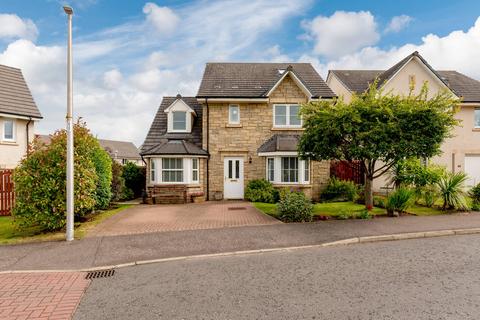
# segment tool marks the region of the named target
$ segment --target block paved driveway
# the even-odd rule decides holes
[[[0,274],[0,319],[7,320],[34,319],[40,320],[44,319],[56,320],[65,319],[70,320],[91,280],[85,280],[85,273],[75,272],[49,272],[47,273],[16,273]]]
[[[110,236],[157,232],[223,228],[230,227],[280,224],[280,221],[259,211],[250,202],[236,201],[212,201],[210,202],[174,205],[137,205],[105,220],[89,232],[89,236]]]

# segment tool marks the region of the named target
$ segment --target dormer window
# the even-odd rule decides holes
[[[187,127],[187,112],[181,111],[174,111],[172,112],[173,130],[176,131],[186,131]]]
[[[193,117],[197,115],[194,110],[183,100],[181,96],[177,96],[177,99],[167,108],[163,111],[167,114],[167,133],[190,133],[192,129]]]

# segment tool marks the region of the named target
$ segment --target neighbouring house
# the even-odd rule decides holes
[[[178,202],[189,202],[198,197],[205,200],[243,199],[245,187],[251,179],[267,179],[277,187],[286,187],[299,189],[315,200],[319,198],[321,188],[328,182],[330,165],[328,161],[305,161],[298,158],[297,144],[302,131],[302,120],[299,114],[300,104],[319,99],[332,99],[335,95],[310,63],[207,63],[199,89],[196,97],[164,97],[151,126],[140,152],[147,162],[147,201],[155,203]]]
[[[107,151],[114,160],[123,165],[129,163],[133,163],[139,166],[144,166],[144,163],[139,153],[138,149],[132,142],[100,139],[98,140],[103,149]]]
[[[16,167],[20,161],[28,153],[28,146],[34,137],[34,128],[35,122],[41,120],[42,116],[34,100],[20,69],[2,65],[0,65],[0,163],[0,169],[12,169]]]
[[[428,84],[428,96],[431,97],[444,89],[462,100],[456,116],[462,121],[461,126],[456,127],[453,133],[453,137],[446,140],[442,146],[442,154],[430,160],[434,163],[446,166],[446,168],[454,172],[463,171],[469,175],[469,186],[480,183],[480,82],[456,71],[435,70],[418,52],[414,52],[387,70],[330,70],[327,77],[327,83],[330,87],[339,97],[343,97],[347,102],[351,100],[352,94],[365,92],[371,83],[377,79],[379,86],[383,87],[383,92],[408,95],[411,89],[415,93],[419,93],[424,83]],[[389,176],[384,176],[374,181],[374,191],[380,191],[389,187]]]
[[[139,166],[143,166],[145,165],[139,153],[138,149],[132,142],[111,140],[98,139],[100,146],[110,155],[112,159],[123,165],[129,163],[133,163]],[[46,144],[49,144],[51,139],[49,135],[36,135],[37,139],[41,141]]]

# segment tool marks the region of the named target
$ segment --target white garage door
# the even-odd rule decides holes
[[[467,173],[469,177],[469,179],[467,183],[467,186],[473,186],[479,183],[480,183],[480,155],[466,155],[465,158],[465,173]]]

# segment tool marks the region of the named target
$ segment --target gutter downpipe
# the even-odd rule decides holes
[[[207,121],[206,125],[207,125],[206,131],[207,129],[206,140],[206,145],[208,156],[206,166],[206,172],[207,170],[206,179],[206,191],[207,195],[206,200],[208,201],[210,200],[209,191],[209,173],[210,175],[209,168],[210,155],[209,150],[209,114],[208,97],[205,98],[205,99],[207,114]]]
[[[29,143],[30,143],[29,140],[29,126],[32,121],[32,117],[29,117],[29,119],[26,125],[26,152],[27,158],[29,155],[29,150],[30,152]]]

